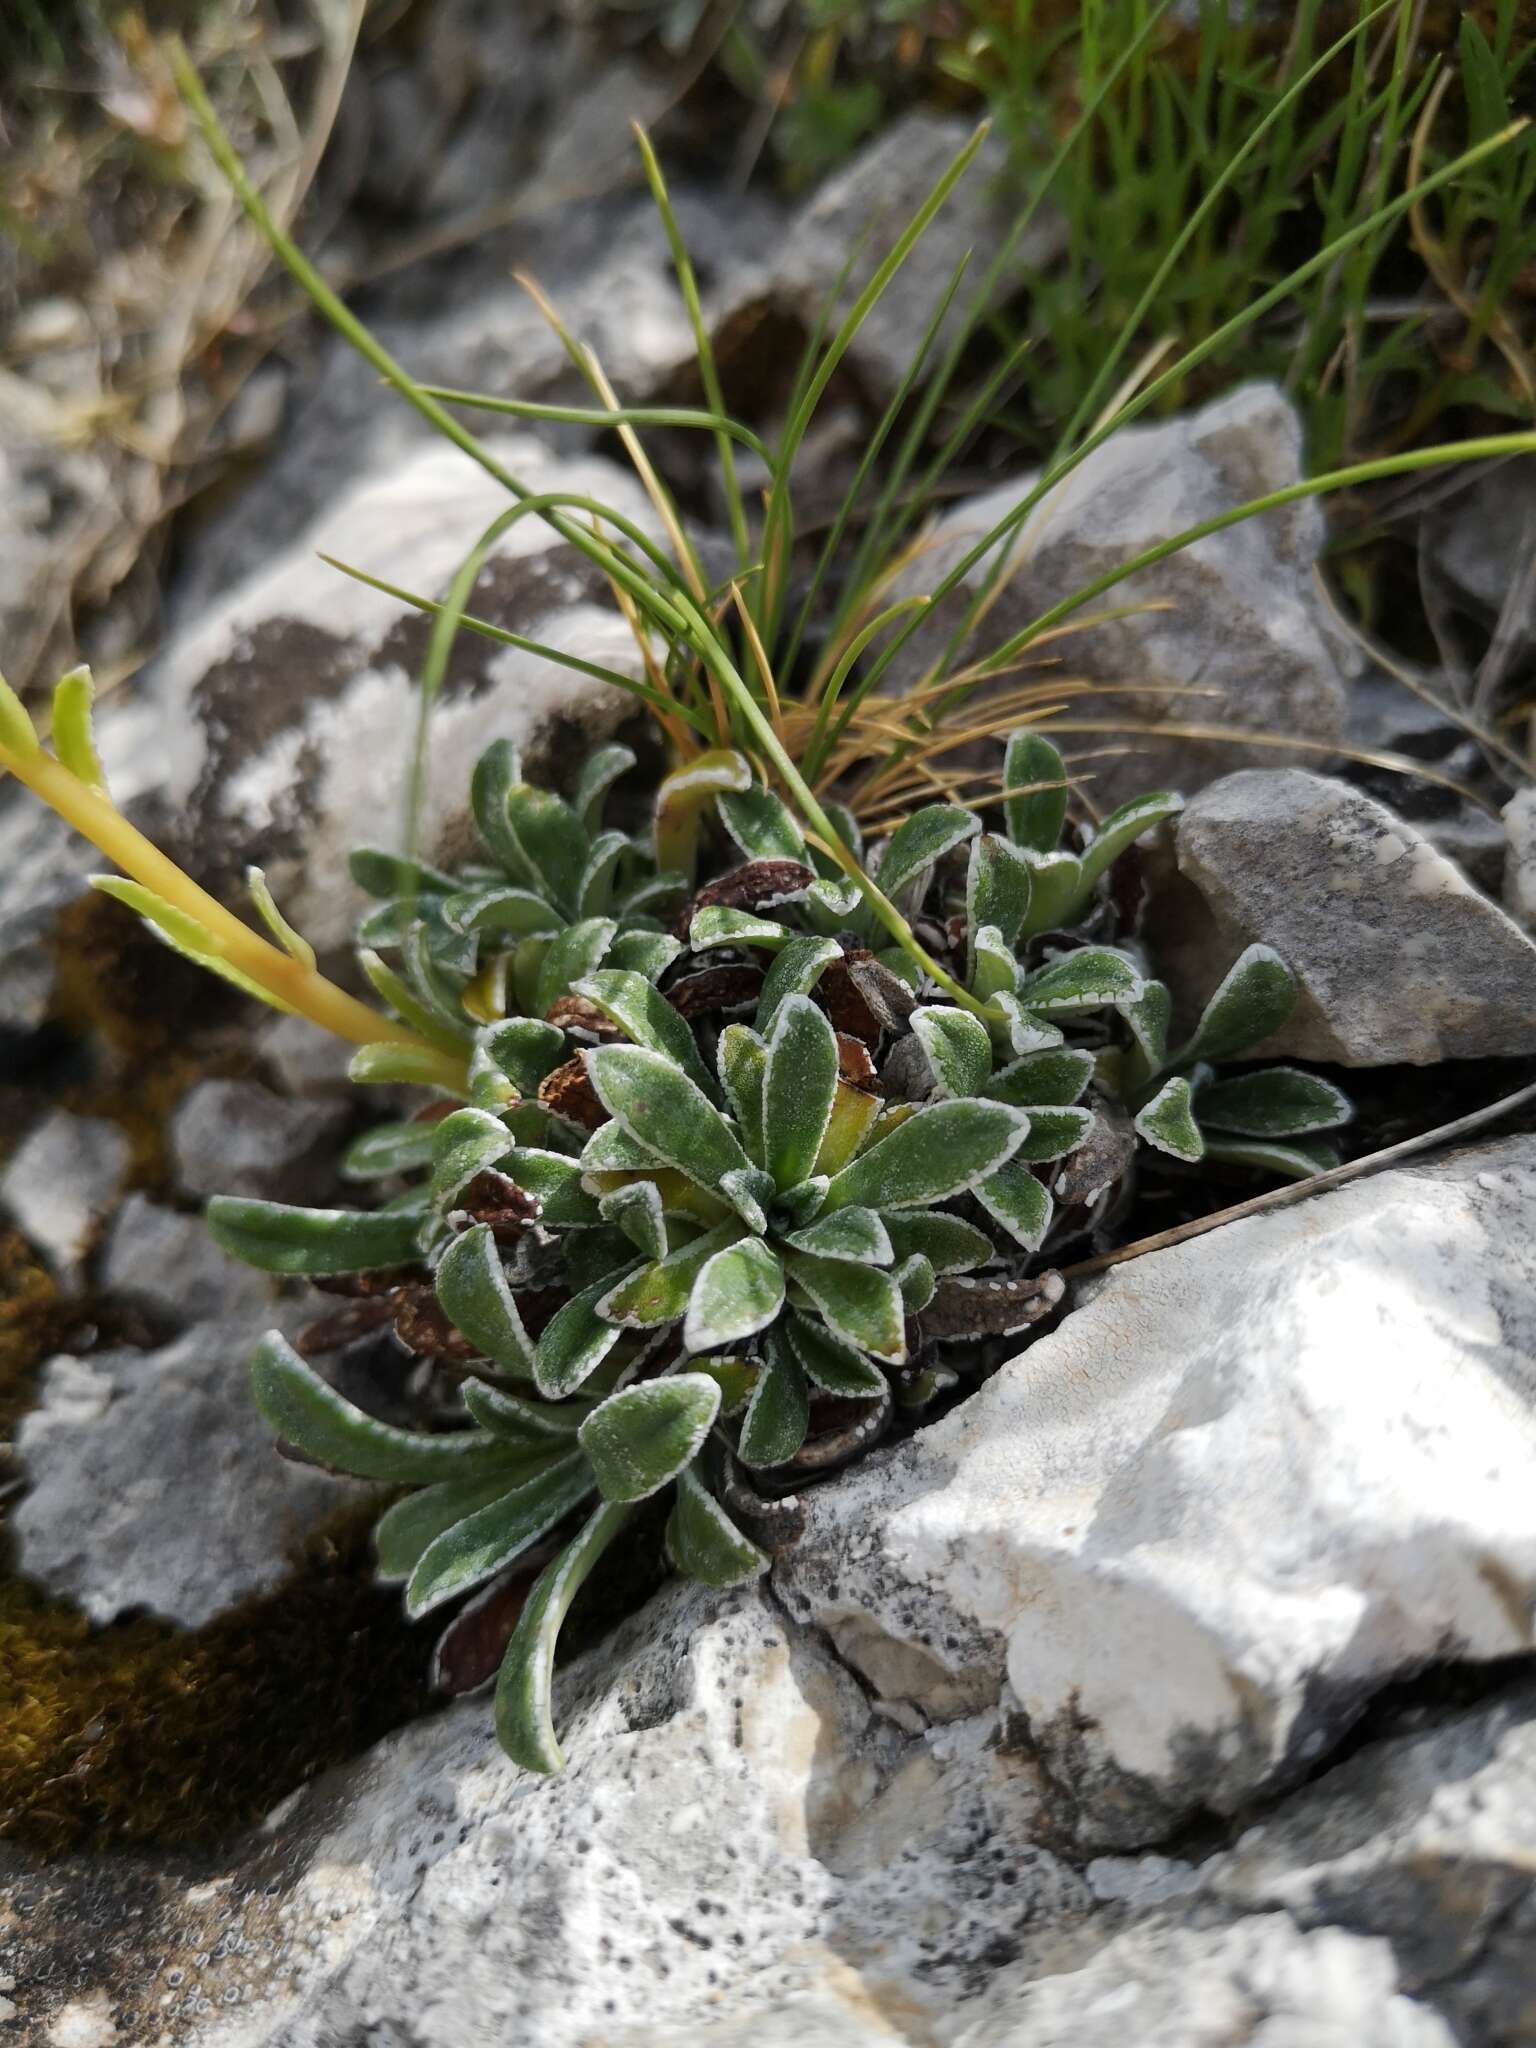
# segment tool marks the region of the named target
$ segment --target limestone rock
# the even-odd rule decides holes
[[[61,1354],[44,1367],[39,1404],[20,1422],[15,1445],[27,1488],[11,1517],[20,1570],[54,1596],[73,1600],[97,1623],[141,1607],[187,1626],[201,1625],[248,1595],[274,1586],[287,1572],[292,1547],[364,1489],[281,1459],[248,1394],[245,1364],[264,1327],[285,1324],[285,1314],[266,1310],[197,1325],[158,1351],[108,1350],[81,1357]]]
[[[1237,773],[1201,792],[1180,816],[1176,834],[1177,869],[1188,887],[1171,893],[1159,907],[1153,943],[1185,1009],[1197,1009],[1244,946],[1258,940],[1275,948],[1297,974],[1302,989],[1292,1017],[1259,1051],[1358,1066],[1521,1055],[1536,1051],[1536,946],[1411,824],[1346,784],[1299,770]]]
[[[1504,808],[1506,847],[1504,878],[1504,903],[1513,918],[1529,932],[1536,933],[1536,788],[1526,788],[1517,793]]]
[[[1439,1657],[1496,1658],[1528,1649],[1536,1590],[1536,1328],[1536,1144],[1517,1138],[1333,1192],[1113,1269],[1088,1301],[941,1422],[808,1496],[806,1537],[776,1565],[776,1583],[796,1616],[821,1625],[879,1693],[941,1719],[1012,1695],[1080,1841],[1116,1847],[1152,1842],[1196,1808],[1229,1813],[1323,1757],[1375,1690]]]
[[[226,1255],[211,1239],[201,1216],[170,1210],[137,1191],[129,1195],[117,1211],[104,1244],[98,1278],[102,1291],[111,1297],[136,1302],[179,1325],[207,1322],[267,1309],[273,1298],[270,1278]]]
[[[106,1119],[82,1117],[58,1109],[49,1113],[15,1151],[0,1178],[0,1204],[10,1212],[20,1229],[46,1256],[66,1283],[75,1282],[94,1231],[109,1211],[130,1158],[130,1143],[121,1128]]]
[[[1212,535],[1120,584],[1082,614],[1123,606],[1166,607],[1075,631],[1043,648],[1064,678],[1086,678],[1101,687],[1068,705],[1069,716],[1133,725],[1180,723],[1302,737],[1325,748],[1344,734],[1348,711],[1344,677],[1359,661],[1329,622],[1312,589],[1312,571],[1326,534],[1318,503],[1304,500]],[[1297,416],[1276,386],[1242,385],[1191,415],[1120,430],[1057,486],[1025,523],[1009,551],[1007,576],[979,634],[961,658],[985,655],[1071,593],[1158,542],[1301,476],[1301,434]],[[1131,757],[1093,762],[1095,802],[1106,805],[1153,786],[1189,792],[1244,761],[1284,759],[1274,750],[1189,740],[1153,740],[1134,732]],[[1027,495],[1037,477],[1025,474],[949,512],[897,594],[930,593],[984,535]],[[995,553],[935,613],[888,674],[891,689],[906,687],[941,653],[959,623],[961,606],[996,561]],[[1067,745],[1099,746],[1104,740],[1083,736]]]
[[[283,1098],[254,1081],[213,1079],[197,1083],[177,1105],[168,1131],[176,1181],[185,1194],[204,1197],[220,1193],[283,1200],[318,1199],[333,1184],[336,1145],[352,1119],[354,1105],[342,1100]]]

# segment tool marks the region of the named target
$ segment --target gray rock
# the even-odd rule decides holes
[[[70,446],[61,430],[66,407],[56,405],[42,384],[0,371],[0,647],[6,648],[5,668],[14,686],[23,687],[53,658],[70,648],[69,608],[72,585],[117,525],[108,465],[89,449]],[[72,394],[76,408],[87,405],[94,393],[82,388]],[[94,347],[89,352],[92,372],[96,367]]]
[[[321,549],[431,597],[441,595],[463,555],[507,504],[506,492],[456,450],[429,443],[339,496],[330,513],[218,602],[210,601],[130,693],[107,701],[98,720],[99,747],[116,798],[135,821],[226,902],[242,900],[246,865],[262,865],[283,908],[324,953],[341,953],[364,900],[347,877],[346,856],[361,841],[397,843],[427,628],[419,616],[318,561]],[[463,634],[433,721],[424,844],[436,855],[468,850],[467,795],[471,763],[492,737],[510,736],[544,768],[558,739],[563,763],[628,716],[633,702],[615,686],[581,680],[546,659]],[[46,1001],[48,932],[58,908],[82,892],[83,876],[102,861],[24,792],[0,788],[0,1025],[36,1026]],[[626,674],[639,669],[634,643],[599,578],[576,553],[531,519],[514,527],[485,570],[472,603],[494,622]],[[595,493],[649,529],[649,503],[626,473],[595,456],[561,462],[528,436],[494,441],[493,446],[532,486]],[[13,959],[23,971],[16,1001],[9,1000]]]
[[[307,1017],[275,1015],[266,1020],[256,1031],[256,1049],[283,1093],[295,1097],[343,1094],[356,1101],[354,1086],[348,1078],[348,1065],[354,1048],[317,1028]],[[371,1092],[367,1100],[376,1104],[380,1097]]]
[[[1078,1310],[941,1422],[808,1496],[806,1537],[776,1564],[775,1583],[794,1614],[823,1628],[877,1692],[939,1719],[983,1710],[1010,1691],[1080,1842],[1118,1848],[1152,1842],[1196,1808],[1229,1813],[1322,1758],[1374,1691],[1443,1655],[1493,1659],[1529,1649],[1536,1596],[1536,1328],[1536,1143],[1526,1137],[1459,1153],[1436,1166],[1387,1174],[1116,1268]]]
[[[1360,661],[1317,600],[1310,580],[1326,531],[1318,503],[1305,500],[1210,536],[1117,586],[1082,615],[1121,606],[1156,605],[1164,608],[1075,631],[1041,649],[1064,678],[1089,680],[1100,687],[1066,706],[1070,720],[1107,720],[1135,746],[1129,759],[1092,761],[1094,801],[1106,805],[1151,786],[1193,790],[1244,761],[1285,759],[1284,751],[1190,740],[1154,740],[1127,727],[1176,723],[1306,738],[1311,762],[1343,736],[1348,715],[1344,678]],[[1033,513],[1010,548],[1008,572],[984,625],[961,659],[987,654],[1071,593],[1147,548],[1255,496],[1299,480],[1302,436],[1295,413],[1276,386],[1253,383],[1165,424],[1124,428],[1084,461]],[[1023,500],[1036,478],[1026,475],[957,507],[937,527],[935,544],[901,582],[899,594],[930,593],[992,526]],[[959,622],[958,598],[974,594],[994,555],[936,613],[889,672],[890,688],[906,687],[941,653]],[[1105,737],[1064,726],[1065,746],[1101,747]]]
[[[893,1729],[816,1636],[787,1623],[768,1598],[671,1587],[557,1682],[571,1762],[563,1778],[530,1780],[496,1752],[484,1701],[467,1701],[380,1742],[368,1756],[291,1797],[225,1857],[188,1863],[143,1853],[0,1870],[0,1983],[41,2040],[76,2015],[112,2014],[117,2048],[330,2048],[364,2038],[430,2048],[502,2039],[548,2048],[1114,2048],[1129,2038],[1161,2048],[1514,2048],[1530,2038],[1536,1796],[1536,1697],[1528,1682],[1456,1716],[1373,1743],[1197,1863],[1154,1855],[1095,1860],[1085,1879],[1043,1845],[1051,1817],[1010,1724],[987,1716],[909,1738]]]
[[[1199,1006],[1246,944],[1258,941],[1276,948],[1299,978],[1301,992],[1292,1017],[1259,1051],[1360,1066],[1530,1054],[1536,1047],[1536,948],[1504,912],[1473,889],[1460,869],[1415,828],[1369,797],[1342,783],[1298,770],[1239,772],[1200,793],[1177,821],[1176,855],[1185,888],[1163,892],[1153,933],[1159,961],[1187,1012]]]
[[[212,1240],[202,1218],[166,1208],[139,1192],[131,1193],[117,1211],[104,1244],[97,1282],[107,1295],[142,1305],[181,1324],[215,1321],[265,1309],[272,1303],[272,1285],[268,1277],[224,1254]]]
[[[759,297],[798,316],[808,329],[813,327],[857,245],[857,258],[844,283],[840,311],[852,305],[973,130],[968,119],[915,111],[900,117],[843,169],[829,177],[790,224],[761,274],[732,281],[738,301]],[[1004,140],[991,136],[860,327],[845,359],[874,401],[882,404],[894,393],[965,249],[973,250],[971,267],[941,327],[928,367],[938,361],[1013,225],[1013,210],[997,188],[1008,155]],[[1061,250],[1065,227],[1053,208],[1042,207],[1012,253],[995,290],[1000,297]]]
[[[333,1184],[336,1147],[352,1119],[352,1105],[344,1101],[283,1098],[254,1081],[208,1080],[195,1084],[180,1101],[171,1119],[168,1133],[175,1179],[184,1194],[205,1197],[220,1193],[283,1200],[315,1199]]]
[[[1507,845],[1504,874],[1504,904],[1513,918],[1528,931],[1536,934],[1536,787],[1520,790],[1503,809]]]
[[[21,1142],[0,1176],[0,1204],[9,1210],[19,1229],[45,1254],[63,1280],[74,1283],[95,1230],[109,1212],[132,1152],[125,1133],[113,1122],[54,1110]]]
[[[1536,464],[1521,457],[1488,468],[1466,488],[1449,496],[1426,517],[1425,557],[1436,573],[1477,617],[1489,625],[1499,618],[1510,589],[1536,544]]]
[[[20,1423],[15,1444],[27,1487],[11,1518],[22,1572],[55,1597],[73,1600],[96,1623],[141,1608],[190,1627],[200,1626],[250,1594],[273,1587],[287,1574],[294,1545],[364,1489],[280,1459],[247,1391],[245,1364],[262,1330],[272,1324],[294,1328],[300,1316],[264,1311],[197,1326],[158,1351],[108,1350],[83,1358],[62,1353],[44,1368],[39,1404]]]

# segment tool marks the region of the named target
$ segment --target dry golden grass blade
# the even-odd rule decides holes
[[[755,660],[757,671],[767,698],[771,723],[782,744],[784,733],[784,716],[766,649],[739,585],[733,581],[730,586],[730,593]]]

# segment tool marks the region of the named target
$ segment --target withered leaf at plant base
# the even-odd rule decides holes
[[[744,963],[715,966],[680,978],[666,991],[666,998],[684,1019],[691,1022],[709,1014],[738,1012],[754,1009],[763,988],[764,973],[761,968]]]
[[[1118,1102],[1097,1092],[1088,1099],[1087,1106],[1093,1110],[1093,1121],[1085,1142],[1066,1158],[1052,1187],[1059,1207],[1069,1207],[1089,1203],[1129,1172],[1136,1155],[1136,1134],[1130,1116]]]
[[[1059,1273],[1053,1270],[1023,1278],[1010,1277],[946,1278],[939,1280],[932,1300],[916,1320],[923,1342],[947,1341],[1014,1334],[1052,1313],[1064,1297],[1065,1285]]]
[[[697,891],[678,920],[677,935],[686,938],[695,913],[715,906],[752,911],[783,905],[801,895],[816,878],[813,869],[789,858],[750,861],[726,873]]]
[[[552,1071],[539,1085],[538,1100],[563,1121],[589,1131],[595,1130],[608,1121],[608,1114],[593,1089],[583,1055],[577,1054]]]
[[[608,1042],[620,1039],[625,1035],[620,1027],[592,1002],[578,995],[568,993],[561,996],[551,1005],[545,1020],[560,1030],[574,1032],[599,1042]]]
[[[311,1359],[339,1349],[389,1324],[395,1313],[395,1289],[352,1301],[345,1307],[306,1326],[294,1342],[300,1357]]]
[[[540,1219],[541,1205],[537,1197],[519,1186],[507,1175],[495,1169],[481,1172],[460,1191],[448,1219],[456,1229],[481,1224],[488,1225],[499,1243],[513,1243]]]
[[[467,1363],[484,1355],[459,1333],[439,1305],[429,1283],[414,1283],[400,1289],[397,1299],[394,1318],[395,1334],[408,1349],[423,1357],[457,1363]]]
[[[559,1548],[558,1539],[547,1539],[470,1599],[443,1631],[434,1648],[429,1669],[429,1684],[434,1692],[457,1698],[489,1682],[497,1671],[532,1584]]]

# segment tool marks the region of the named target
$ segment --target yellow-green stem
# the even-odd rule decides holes
[[[130,823],[107,800],[42,750],[21,754],[0,747],[0,769],[7,770],[128,875],[198,921],[222,957],[292,1009],[334,1035],[354,1044],[395,1043],[418,1048],[437,1063],[445,1086],[462,1082],[464,1064],[429,1047],[409,1027],[363,1004],[318,973],[261,938],[196,883]]]

